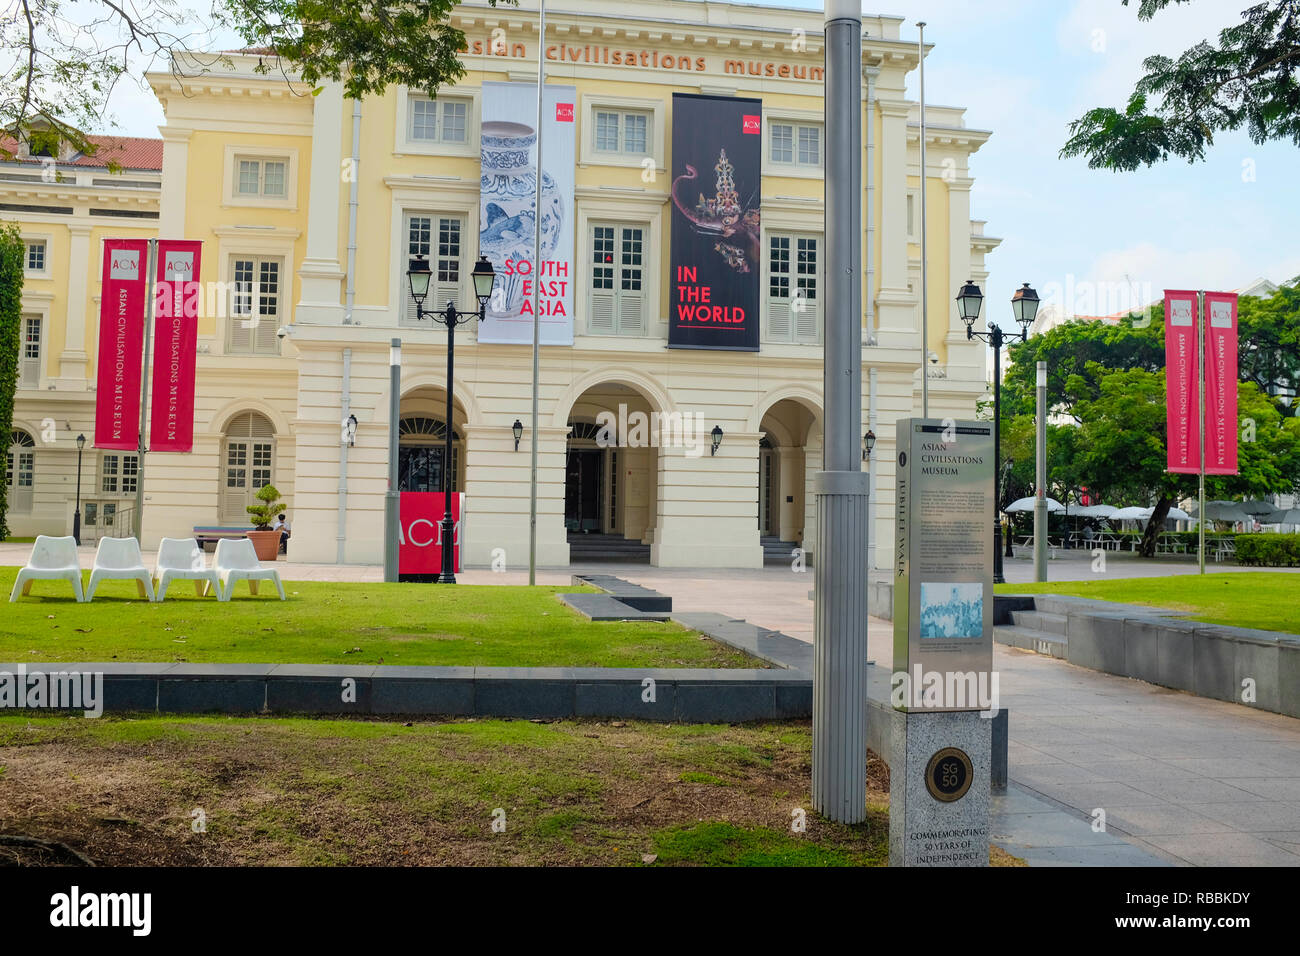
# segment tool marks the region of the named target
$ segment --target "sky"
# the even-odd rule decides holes
[[[1011,330],[1010,297],[1021,282],[1030,282],[1044,299],[1072,314],[1104,314],[1160,298],[1164,288],[1237,289],[1262,276],[1279,283],[1300,275],[1300,243],[1294,240],[1300,216],[1300,193],[1294,176],[1300,168],[1300,148],[1286,141],[1257,146],[1243,132],[1220,135],[1202,162],[1190,164],[1178,159],[1133,174],[1089,170],[1084,159],[1060,160],[1069,122],[1095,106],[1123,107],[1148,55],[1177,53],[1235,23],[1248,0],[1199,0],[1170,7],[1145,24],[1118,0],[868,0],[863,13],[904,15],[902,38],[915,41],[917,20],[927,21],[926,93],[929,104],[965,107],[965,125],[992,131],[992,137],[972,158],[972,218],[987,220],[986,233],[1005,240],[988,258],[985,314]],[[122,135],[156,136],[163,112],[146,87],[123,81],[109,103]],[[786,0],[768,5],[809,8],[819,29],[822,3]],[[909,96],[917,97],[916,72],[910,75]],[[224,47],[240,45],[228,34],[218,39]],[[205,12],[204,0],[181,1]]]

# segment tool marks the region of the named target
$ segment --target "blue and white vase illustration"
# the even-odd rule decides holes
[[[503,294],[488,304],[490,314],[509,318],[519,316],[524,307],[524,283],[532,278],[529,265],[524,266],[525,274],[520,274],[517,263],[530,259],[535,232],[536,170],[530,155],[537,138],[533,127],[516,122],[488,121],[481,126],[481,184],[480,251],[491,260],[498,274],[497,287]],[[553,176],[542,170],[542,228],[540,261],[553,260],[564,218],[563,201]]]

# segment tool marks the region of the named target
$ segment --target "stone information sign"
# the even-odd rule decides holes
[[[992,714],[997,709],[998,683],[992,668],[993,589],[992,584],[995,456],[991,423],[945,419],[905,419],[898,422],[898,441],[892,696],[890,854],[891,866],[987,866]]]

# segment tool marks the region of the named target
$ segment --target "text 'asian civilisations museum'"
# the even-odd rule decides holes
[[[294,561],[380,563],[388,469],[390,339],[402,340],[398,471],[402,491],[441,491],[445,468],[464,497],[463,563],[527,566],[531,442],[539,449],[537,563],[557,567],[604,555],[684,567],[754,567],[797,546],[816,562],[813,474],[821,468],[825,245],[822,15],[821,11],[660,0],[620,8],[598,0],[559,0],[540,38],[535,1],[518,8],[460,4],[450,19],[467,37],[466,76],[434,98],[401,87],[355,103],[330,83],[314,96],[255,50],[148,76],[166,117],[160,140],[102,137],[100,154],[57,156],[58,181],[38,175],[41,156],[0,164],[0,218],[18,223],[27,247],[19,383],[7,467],[12,535],[71,534],[78,433],[93,433],[103,239],[115,237],[201,240],[202,287],[218,290],[199,315],[193,451],[148,455],[144,472],[143,546],[205,526],[248,527],[246,507],[266,482],[279,488],[292,521]],[[863,419],[878,437],[872,456],[875,566],[888,566],[893,526],[895,420],[920,414],[922,375],[929,375],[930,415],[970,418],[986,388],[984,345],[968,341],[951,300],[968,277],[985,284],[985,254],[998,245],[971,216],[969,158],[991,134],[964,127],[962,108],[927,107],[928,342],[921,343],[919,107],[905,98],[905,77],[919,66],[916,37],[901,38],[902,17],[863,18]],[[82,466],[82,541],[122,534],[140,477],[134,453],[86,446]],[[426,308],[477,309],[470,273],[482,252],[499,272],[486,315],[457,332],[452,422],[446,420],[446,328],[418,315],[405,276],[412,257],[424,256],[432,273]],[[534,268],[536,79],[538,54],[544,58],[540,264]],[[540,415],[531,421],[533,291],[541,304]]]

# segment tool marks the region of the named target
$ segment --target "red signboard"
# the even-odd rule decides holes
[[[104,244],[98,351],[94,448],[133,450],[139,448],[141,387],[147,289],[148,239],[107,239]]]
[[[443,492],[402,492],[399,497],[399,516],[400,530],[398,568],[399,575],[421,575],[442,573],[441,523],[444,513]],[[463,511],[464,493],[453,493],[452,514],[454,523],[453,542],[453,572],[461,571],[461,518]]]
[[[1238,346],[1237,293],[1206,292],[1205,297],[1205,329],[1206,473],[1212,475],[1232,475],[1238,473],[1237,416]]]
[[[1198,362],[1197,333],[1197,293],[1191,291],[1165,290],[1166,373],[1167,377],[1167,471],[1182,473],[1198,473],[1200,464],[1199,445]]]
[[[190,452],[193,444],[195,376],[201,242],[185,240],[159,240],[155,300],[154,351],[151,387],[150,452]]]

